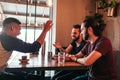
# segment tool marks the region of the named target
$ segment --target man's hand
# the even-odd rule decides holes
[[[53,46],[54,46],[59,49],[63,48],[62,47],[59,42],[55,42],[54,44],[53,42]]]
[[[71,55],[70,57],[72,61],[76,61],[77,57],[75,55]]]
[[[45,32],[49,31],[53,24],[51,20],[49,20],[45,23],[44,30],[45,31],[47,31]]]
[[[70,57],[65,56],[65,61],[71,61]]]
[[[65,60],[68,61],[74,61],[70,58],[74,55],[69,54],[66,54]]]
[[[44,28],[44,29],[39,37],[38,36],[37,42],[38,42],[42,45],[46,36],[46,33],[49,31],[53,24],[51,20],[48,20],[45,25]]]

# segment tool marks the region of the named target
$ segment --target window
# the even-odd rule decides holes
[[[23,40],[24,41],[31,43],[36,40],[41,33],[43,31],[41,29],[27,28],[27,31],[26,28],[21,28],[21,34],[17,37]]]
[[[46,51],[52,51],[54,55],[55,51],[55,49],[52,45],[52,44],[55,40],[56,32],[56,26],[55,28],[56,22],[56,6],[57,0],[51,0],[53,1],[53,5],[52,7],[48,7],[44,5],[43,6],[43,2],[42,3],[42,5],[37,7],[36,14],[37,15],[33,14],[35,13],[35,9],[34,5],[29,5],[28,8],[28,13],[30,14],[27,14],[28,16],[27,23],[32,25],[28,26],[27,30],[26,31],[26,27],[22,27],[21,30],[21,34],[17,37],[23,40],[24,41],[31,43],[38,38],[38,37],[41,33],[43,28],[43,24],[49,19],[51,19],[52,20],[54,25],[53,26],[51,30],[47,33],[45,40],[46,47]],[[26,24],[26,13],[25,15],[26,11],[26,5],[23,5],[25,4],[21,2],[17,3],[16,0],[4,0],[0,1],[0,23],[1,23],[1,22],[4,18],[9,17],[14,17],[18,19],[22,22],[22,26],[25,26]],[[9,59],[8,63],[12,61],[16,55],[16,51],[14,51],[10,58],[10,61]],[[49,71],[51,72],[49,74],[45,74],[49,76],[50,75],[52,76],[54,72]],[[34,29],[36,28],[32,27],[36,25],[38,25],[41,27]],[[38,1],[45,1],[47,0],[36,0]],[[0,25],[0,31],[2,30],[1,25],[1,24]],[[36,24],[35,21],[35,17],[36,15]],[[48,73],[47,70],[46,73]],[[21,0],[17,0],[19,1]]]
[[[22,22],[22,26],[27,26],[26,25],[27,22],[28,26],[27,31],[25,27],[24,27],[21,29],[21,33],[18,37],[23,40],[27,42],[32,42],[40,35],[42,30],[44,26],[43,25],[46,21],[50,19],[52,20],[54,24],[52,29],[48,32],[45,40],[46,44],[46,49],[49,49],[49,51],[54,51],[54,46],[53,48],[52,44],[55,40],[55,35],[56,37],[55,33],[56,29],[55,27],[56,23],[56,1],[58,0],[52,0],[53,4],[50,8],[46,3],[47,0],[37,0],[36,7],[35,6],[35,1],[33,0],[28,0],[28,6],[27,4],[27,0],[23,1],[22,0],[18,0],[18,3],[16,0],[12,0],[6,1],[2,0],[1,2],[0,0],[0,24],[4,18],[9,17],[14,17],[18,19]],[[34,29],[35,26],[41,28],[38,28]],[[26,16],[27,14],[27,18]]]
[[[46,0],[38,0],[41,1],[40,4],[37,5],[36,10],[36,16],[35,13],[35,5],[30,3],[29,2],[28,8],[28,12],[27,23],[30,24],[27,29],[27,31],[25,27],[22,27],[21,32],[21,34],[17,37],[23,40],[24,41],[32,43],[35,39],[36,40],[41,33],[43,28],[43,24],[49,19],[51,19],[52,20],[54,24],[52,29],[48,32],[45,39],[46,47],[47,51],[53,51],[53,53],[55,53],[54,46],[53,48],[52,44],[55,40],[55,35],[56,37],[55,33],[56,29],[55,24],[56,26],[56,0],[53,0],[53,6],[51,7],[49,7],[44,4]],[[2,20],[7,17],[14,17],[18,19],[22,22],[22,26],[25,26],[26,24],[26,10],[27,8],[25,3],[23,2],[18,2],[17,4],[16,0],[14,3],[14,0],[9,1],[11,0],[7,1],[9,2],[2,0],[0,3],[0,24]],[[34,26],[37,25],[41,27],[39,28],[34,29],[33,25]],[[35,15],[36,17],[36,22],[35,19]],[[1,26],[0,28],[1,30]]]

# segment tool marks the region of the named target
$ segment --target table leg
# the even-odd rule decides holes
[[[41,80],[45,80],[45,70],[41,70]]]

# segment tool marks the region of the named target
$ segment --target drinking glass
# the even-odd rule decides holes
[[[58,63],[59,65],[63,65],[65,61],[65,52],[58,52]]]

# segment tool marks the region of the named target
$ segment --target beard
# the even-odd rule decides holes
[[[80,35],[77,37],[72,39],[75,41],[77,41],[79,39]]]
[[[89,34],[85,34],[85,40],[88,40],[89,36]]]
[[[89,39],[89,35],[87,29],[86,32],[84,35],[84,40],[88,40]]]

